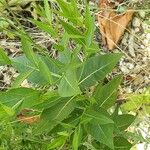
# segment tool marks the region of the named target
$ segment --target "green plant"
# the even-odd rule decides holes
[[[148,115],[150,111],[149,109],[150,99],[150,88],[149,88],[147,89],[142,93],[140,94],[131,94],[127,95],[127,101],[126,103],[122,105],[122,108],[127,111],[137,111],[142,108],[143,109],[147,112]]]
[[[52,37],[55,41],[52,45],[53,50],[55,53],[55,58],[50,54],[47,49],[43,48],[36,44],[34,40],[25,32],[23,28],[16,29],[15,34],[21,39],[22,47],[22,52],[14,58],[8,57],[2,48],[0,50],[0,65],[12,65],[19,73],[19,75],[8,90],[4,92],[0,92],[0,99],[1,139],[1,149],[40,149],[45,150],[55,149],[78,150],[96,149],[107,150],[111,149],[118,150],[128,150],[132,147],[132,143],[128,141],[131,137],[127,135],[126,129],[131,125],[135,118],[135,116],[127,114],[119,114],[119,105],[116,105],[117,94],[117,90],[122,78],[120,75],[108,82],[104,81],[106,75],[110,73],[123,54],[99,54],[99,49],[97,44],[94,40],[94,32],[95,30],[94,19],[91,15],[89,6],[85,3],[84,15],[79,11],[75,0],[68,2],[57,0],[49,5],[48,0],[44,0],[44,9],[41,7],[38,11],[43,19],[42,21],[30,19],[30,21]],[[31,84],[32,88],[21,87],[21,83],[26,79]],[[32,124],[31,125],[28,116],[40,118]],[[52,5],[57,3],[58,8],[54,10]],[[25,112],[23,120],[19,118],[24,111]],[[53,24],[52,22],[54,15],[56,20]]]

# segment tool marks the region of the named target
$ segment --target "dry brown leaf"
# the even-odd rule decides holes
[[[102,38],[105,45],[107,45],[108,49],[112,50],[113,49],[114,49],[117,44],[121,38],[121,37],[125,31],[125,30],[127,26],[131,20],[133,15],[133,11],[130,11],[120,15],[115,12],[116,11],[110,10],[103,10],[103,11],[99,13],[98,17],[98,21],[100,29],[101,35],[102,33]],[[112,7],[112,4],[108,3],[108,0],[104,0],[100,1],[100,6],[101,8],[105,8],[107,9]]]
[[[21,110],[21,111],[17,116],[17,120],[20,122],[27,123],[25,124],[30,124],[30,125],[39,121],[40,120],[40,116],[38,115],[30,116],[25,113],[33,112],[35,110],[28,109],[25,109]]]
[[[25,116],[21,115],[23,116],[18,116],[17,118],[19,122],[24,122],[22,123],[30,124],[30,125],[39,121],[40,119],[40,117],[38,116]]]
[[[115,6],[115,4],[117,4],[118,2],[118,4],[123,2],[125,0],[115,0],[115,3],[114,2],[113,0],[99,0],[99,7],[104,9],[105,8],[114,8]]]

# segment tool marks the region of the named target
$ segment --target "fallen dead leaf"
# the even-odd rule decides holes
[[[24,122],[22,123],[30,124],[30,125],[39,121],[40,120],[40,116],[25,116],[21,115],[23,116],[18,116],[17,118],[19,122]]]
[[[112,50],[113,49],[114,49],[119,41],[120,41],[121,37],[125,31],[126,28],[129,23],[132,19],[133,13],[133,11],[129,11],[122,14],[117,14],[114,10],[110,10],[112,7],[113,9],[113,5],[111,2],[110,4],[108,0],[100,0],[100,7],[102,10],[103,11],[98,14],[98,22],[100,29],[100,33],[101,31],[103,41],[106,46],[107,44],[108,49]]]
[[[116,5],[117,4],[121,3],[125,0],[115,0],[115,2],[112,0],[99,0],[99,7],[104,9],[105,8],[114,8]]]
[[[39,121],[40,121],[40,116],[38,115],[30,116],[25,113],[33,112],[35,110],[28,109],[25,109],[21,110],[21,111],[17,116],[17,120],[20,122],[27,123],[25,124],[30,124],[30,125]]]

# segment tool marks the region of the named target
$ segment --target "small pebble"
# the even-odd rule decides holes
[[[120,70],[125,74],[128,74],[130,72],[128,68],[125,66],[120,66]]]
[[[150,46],[146,48],[146,49],[148,53],[149,58],[150,56]]]
[[[139,11],[139,16],[143,19],[144,19],[146,15],[145,11]]]
[[[140,36],[141,39],[145,39],[146,35],[145,33]]]
[[[145,49],[145,46],[143,45],[139,46],[143,49]]]
[[[140,30],[137,26],[134,31],[135,31],[135,33],[139,32]]]
[[[140,19],[136,17],[133,19],[132,26],[136,28],[136,27],[140,27],[141,23]]]
[[[129,41],[128,46],[130,55],[133,57],[135,57],[134,44],[135,40],[134,42],[134,37],[132,33],[129,37]],[[131,32],[134,33],[133,29]]]
[[[149,32],[146,36],[147,40],[150,40],[150,34]]]
[[[130,70],[134,68],[134,64],[128,63],[128,65],[127,65]]]
[[[138,74],[140,72],[141,68],[139,64],[137,64],[135,68],[134,66],[134,71],[133,69],[134,74]]]
[[[146,47],[147,45],[148,47],[149,41],[148,39],[144,39],[143,42],[143,43]]]
[[[143,57],[143,61],[146,62],[148,58],[147,57]]]
[[[142,27],[145,31],[146,30],[150,27],[144,22],[142,22]]]
[[[121,43],[124,45],[127,45],[128,38],[129,34],[126,32],[124,35]]]
[[[150,81],[148,77],[146,76],[144,76],[144,79],[145,83],[149,83]]]
[[[7,75],[5,75],[3,81],[5,83],[9,85],[10,83],[11,85],[11,78]]]
[[[128,93],[128,94],[133,92],[131,87],[127,87],[126,89],[126,93]]]
[[[5,67],[4,66],[0,66],[0,71],[4,69]]]

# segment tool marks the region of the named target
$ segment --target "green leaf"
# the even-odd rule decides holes
[[[72,145],[73,149],[74,150],[78,150],[78,148],[81,142],[82,134],[82,129],[80,124],[75,130],[74,132]]]
[[[101,55],[92,57],[88,59],[84,62],[82,67],[79,68],[77,72],[78,72],[78,78],[80,87],[83,89],[87,88],[93,85],[98,81],[99,81],[103,80],[108,73],[110,73],[121,57],[123,55],[119,54],[104,54],[106,55]]]
[[[57,148],[59,148],[65,144],[67,138],[65,136],[61,136],[55,139],[49,144],[48,143],[47,150],[49,150],[53,149],[53,150]]]
[[[65,74],[61,80],[59,85],[58,86],[58,93],[59,93],[61,97],[67,97],[74,96],[81,93],[80,89],[79,88],[76,76],[76,74],[75,70],[69,69],[68,69]]]
[[[98,112],[90,109],[86,111],[84,112],[86,113],[84,113],[86,117],[92,118],[91,119],[91,120],[94,124],[94,122],[98,122],[100,124],[111,124],[112,123],[113,124],[114,123],[112,119],[111,119],[107,116],[101,112]]]
[[[36,56],[33,51],[32,44],[28,37],[26,36],[21,36],[21,39],[22,49],[26,56],[33,64],[37,65],[37,61]]]
[[[145,105],[148,104],[149,106],[150,100],[150,92],[149,87],[147,90],[140,94],[131,94],[127,95],[127,99],[126,103],[125,103],[121,106],[124,110],[131,111],[138,110],[144,103]]]
[[[74,110],[75,106],[75,104],[74,97],[70,97],[72,98],[60,98],[55,104],[50,107],[46,109],[45,108],[43,112],[42,113],[41,117],[41,121],[38,125],[37,123],[37,126],[34,131],[35,134],[40,134],[47,131],[47,132],[51,130],[58,124],[69,116],[70,113]]]
[[[47,108],[51,107],[57,103],[59,103],[57,102],[61,99],[56,91],[49,91],[43,94],[39,97],[40,101],[35,107],[34,105],[34,109],[37,109],[43,111],[43,109],[47,109]]]
[[[114,141],[115,149],[116,150],[130,150],[130,149],[133,145],[129,142],[128,141],[128,140],[122,137],[115,137]]]
[[[22,108],[30,108],[38,104],[39,103],[41,102],[38,100],[41,93],[40,91],[31,89],[29,88],[17,88],[15,89],[11,89],[5,92],[0,92],[0,96],[1,104],[5,105],[9,107],[13,107],[17,103],[20,101],[24,101],[22,103]]]
[[[44,22],[31,19],[31,22],[36,25],[42,30],[49,34],[51,36],[57,37],[58,35],[58,33],[54,30],[52,26],[47,23]]]
[[[86,29],[85,38],[86,46],[90,46],[93,40],[94,33],[95,27],[95,23],[94,19],[91,15],[90,10],[88,5],[86,6],[85,19],[85,24],[87,31]]]
[[[62,20],[60,20],[60,22],[64,28],[67,33],[79,43],[84,44],[85,42],[84,41],[84,37],[80,31],[76,28],[70,24],[66,22],[65,22]]]
[[[97,104],[99,107],[103,107],[103,108],[107,109],[114,105],[116,101],[117,95],[117,90],[119,85],[120,85],[122,78],[121,76],[117,76],[108,83],[102,87],[100,88],[98,87],[95,92],[95,95],[94,96],[97,102]]]
[[[135,118],[135,116],[128,114],[125,114],[121,115],[115,115],[113,118],[114,121],[116,126],[118,126],[116,127],[122,131],[126,129],[134,122]]]
[[[28,78],[28,77],[33,71],[34,70],[29,70],[27,71],[22,73],[18,75],[14,82],[13,82],[11,87],[13,88],[17,88],[21,85],[24,80]]]
[[[49,0],[44,0],[44,4],[45,14],[50,24],[51,24],[52,20],[52,12],[49,5]]]
[[[59,44],[54,44],[53,47],[60,52],[63,52],[65,50],[63,46]]]
[[[114,128],[113,124],[108,124],[102,125],[98,123],[96,125],[95,121],[94,124],[92,120],[90,123],[86,124],[86,130],[88,134],[89,134],[96,140],[103,144],[104,144],[110,148],[114,150],[113,137],[113,132]]]
[[[92,108],[96,110],[94,110],[90,109],[86,111],[85,110],[85,114],[84,118],[86,117],[91,118],[85,125],[85,126],[87,133],[91,135],[95,139],[101,143],[106,145],[112,149],[114,149],[113,144],[113,139],[114,123],[112,119],[111,119],[109,114],[108,114],[106,110],[102,109],[99,109],[94,107]]]
[[[144,108],[147,114],[150,115],[150,106],[149,105],[145,105]]]
[[[39,63],[39,70],[41,74],[42,74],[45,79],[46,80],[47,80],[50,85],[53,81],[52,80],[52,76],[50,71],[48,67],[44,62],[45,61],[40,60]]]
[[[11,63],[11,61],[8,56],[7,56],[2,48],[0,48],[0,65],[10,65]]]
[[[75,106],[74,97],[70,97],[72,98],[65,98],[60,101],[55,105],[51,107],[44,110],[41,117],[44,118],[46,118],[52,121],[52,120],[55,121],[59,121],[65,119],[66,117],[67,116],[73,111]],[[49,114],[49,116],[46,115]]]
[[[64,50],[64,51],[59,53],[59,59],[62,63],[67,64],[69,64],[71,60],[71,51],[67,48],[65,49]]]
[[[85,51],[87,54],[87,56],[90,56],[100,51],[100,49],[97,42],[92,42],[90,46],[85,46]]]
[[[122,137],[115,137],[114,140],[114,146],[115,150],[130,150],[133,145],[126,139]],[[110,148],[106,147],[108,148],[104,148],[104,150],[110,150]]]
[[[71,10],[70,8],[72,8],[70,3],[66,2],[63,0],[56,0],[59,5],[61,8],[64,14],[68,16],[68,15],[71,16],[69,15]]]
[[[138,99],[133,99],[129,101],[128,101],[121,106],[124,110],[129,111],[138,110],[142,105],[141,98],[139,102]]]
[[[9,27],[9,24],[8,19],[5,18],[0,16],[0,31],[2,31],[6,33],[7,33],[9,32],[4,30]]]
[[[83,37],[80,31],[70,24],[62,20],[60,20],[60,22],[68,34],[72,35],[76,35],[80,37]]]
[[[20,56],[13,59],[12,60],[13,63],[12,64],[14,67],[15,68],[20,72],[18,73],[23,73],[29,71],[29,70],[33,70],[33,71],[28,78],[28,82],[29,81],[35,84],[41,85],[44,86],[42,85],[47,85],[48,83],[47,81],[40,72],[38,67],[34,66],[29,60],[24,57],[24,55],[22,56]],[[50,58],[51,57],[41,56],[37,56],[38,59],[42,59],[43,62],[44,60],[44,62],[48,67],[53,77],[54,83],[56,79],[57,80],[59,80],[57,79],[61,77],[59,74],[60,70],[62,66],[62,64],[60,62]]]
[[[59,15],[60,15],[68,19],[70,19],[68,20],[75,24],[81,24],[82,20],[82,19],[77,7],[77,3],[76,0],[71,0],[71,3],[67,2],[66,2],[63,0],[56,0],[60,7],[62,11],[62,12],[59,13]]]
[[[65,32],[60,42],[60,44],[63,48],[63,51],[59,53],[59,61],[60,61],[65,64],[69,64],[71,60],[71,51],[68,47],[69,37],[69,35]]]
[[[27,58],[23,56],[18,56],[20,57],[13,58],[12,62],[13,60],[13,63],[12,64],[14,68],[18,70],[20,74],[23,73],[30,71],[28,70],[33,70],[33,71],[29,76],[27,79],[29,82],[39,85],[46,85],[47,83],[47,82],[43,77],[39,71]]]
[[[71,0],[71,4],[73,7],[73,13],[76,18],[78,17],[82,17],[81,16],[78,10],[78,5],[77,7],[78,3],[77,0]]]
[[[12,117],[15,113],[15,111],[11,108],[7,106],[0,103],[0,119],[3,119],[8,117]]]
[[[61,71],[60,71],[64,66],[61,62],[57,60],[47,56],[39,56],[45,63],[48,67],[53,77],[56,77],[57,79],[61,77],[59,74]]]

